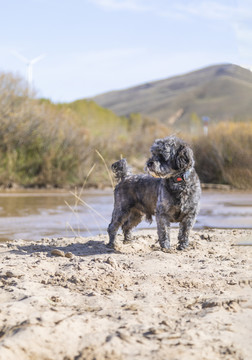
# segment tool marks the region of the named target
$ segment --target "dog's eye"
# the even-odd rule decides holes
[[[160,162],[165,162],[166,161],[163,155],[161,154],[159,154],[158,158]]]

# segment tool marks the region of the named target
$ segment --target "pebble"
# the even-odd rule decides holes
[[[51,255],[56,256],[71,258],[73,258],[74,254],[73,256],[73,253],[69,252],[65,253],[64,251],[58,249],[54,249],[51,251]]]
[[[71,258],[75,255],[72,254],[74,253],[69,252],[65,253],[65,257],[70,258]]]
[[[22,278],[20,277],[24,276],[24,274],[20,272],[15,273],[11,272],[13,271],[7,270],[5,276],[9,278],[15,277],[16,278]]]
[[[11,271],[7,271],[6,273],[6,277],[12,278],[10,277],[15,277],[14,273]]]
[[[65,253],[62,251],[58,249],[54,249],[51,251],[51,255],[65,257]]]

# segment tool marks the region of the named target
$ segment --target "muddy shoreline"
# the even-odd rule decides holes
[[[119,235],[117,245],[117,252],[106,249],[107,236],[101,235],[97,237],[45,239],[33,242],[19,240],[0,244],[1,267],[0,272],[0,299],[1,303],[0,320],[0,360],[50,359],[121,360],[141,359],[172,360],[178,359],[193,360],[231,359],[236,360],[249,359],[252,352],[252,297],[251,246],[237,246],[237,244],[252,238],[252,231],[239,229],[227,230],[200,230],[192,232],[190,248],[182,252],[176,250],[177,229],[172,229],[172,248],[169,254],[160,251],[155,230],[137,232],[133,244],[123,245]]]

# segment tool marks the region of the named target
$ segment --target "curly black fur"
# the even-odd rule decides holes
[[[114,247],[115,236],[121,225],[124,235],[124,241],[131,241],[131,230],[145,218],[151,222],[152,215],[156,215],[158,235],[161,248],[170,248],[170,240],[169,231],[171,222],[179,222],[179,233],[178,237],[179,243],[178,249],[183,249],[187,247],[189,242],[189,233],[195,221],[199,208],[199,201],[201,192],[199,179],[195,171],[194,166],[193,152],[189,146],[180,139],[174,136],[163,138],[155,141],[151,148],[152,155],[146,164],[146,169],[149,174],[132,175],[128,173],[126,159],[120,160],[124,162],[112,167],[121,169],[115,177],[120,180],[115,189],[114,194],[114,208],[111,222],[108,228],[109,240],[109,246]]]

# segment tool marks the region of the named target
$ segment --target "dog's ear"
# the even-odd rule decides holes
[[[180,146],[177,152],[175,159],[177,168],[181,170],[186,170],[194,166],[194,162],[193,153],[192,149],[188,146],[183,144],[183,145]]]

